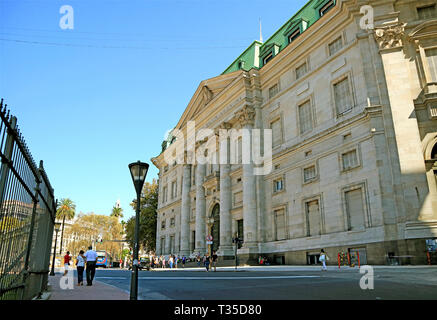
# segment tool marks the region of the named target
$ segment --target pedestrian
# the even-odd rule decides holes
[[[198,267],[200,267],[201,261],[200,255],[197,255],[197,263]]]
[[[185,266],[186,258],[184,255],[182,258],[182,266],[184,269]]]
[[[83,274],[85,266],[85,260],[84,251],[82,250],[81,249],[77,258],[77,262],[76,264],[77,268],[78,280],[78,286],[83,286]]]
[[[169,260],[169,264],[171,270],[173,267],[174,260],[173,255],[170,255]]]
[[[179,257],[178,259],[178,255],[175,255],[174,261],[174,265],[177,270],[178,261]]]
[[[214,252],[213,250],[212,261],[212,265],[214,268],[214,272],[216,272],[216,268],[218,257],[215,250]]]
[[[119,268],[122,268],[123,261],[124,260],[120,259],[119,264]]]
[[[97,254],[92,248],[92,246],[88,246],[88,251],[84,254],[86,261],[86,270],[87,286],[92,286],[92,282],[94,278],[95,274],[96,264]]]
[[[166,258],[167,257],[163,256],[162,263],[162,268],[166,268]]]
[[[326,263],[329,259],[328,255],[324,252],[324,249],[321,249],[321,251],[320,255],[319,260],[322,264],[322,271],[327,271]]]
[[[209,273],[210,261],[211,263],[209,255],[207,253],[204,257],[204,265],[206,269],[207,273],[208,271]]]
[[[67,251],[65,256],[64,257],[64,272],[63,276],[66,276],[68,272],[71,258],[70,253],[71,252]]]

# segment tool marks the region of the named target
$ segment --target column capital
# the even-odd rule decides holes
[[[406,23],[398,23],[398,24],[382,27],[376,28],[374,35],[377,42],[379,46],[380,50],[384,50],[398,48],[402,48],[404,44],[405,38],[406,37],[405,30]]]
[[[241,110],[236,112],[235,116],[240,123],[242,127],[249,125],[252,126],[254,125],[256,113],[254,108],[253,107],[249,105],[245,105]]]

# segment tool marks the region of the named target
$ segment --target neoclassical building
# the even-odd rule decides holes
[[[207,252],[206,235],[213,235],[213,247],[222,259],[232,259],[234,255],[233,237],[237,235],[244,240],[237,253],[245,261],[253,261],[260,255],[266,256],[278,263],[295,264],[312,264],[322,247],[333,258],[340,252],[360,252],[361,263],[385,264],[394,259],[400,263],[427,264],[427,252],[437,240],[437,7],[436,0],[311,0],[265,42],[254,41],[221,75],[201,82],[175,128],[188,135],[187,128],[189,121],[195,121],[196,129],[272,129],[272,170],[264,175],[253,175],[254,164],[191,164],[186,161],[168,163],[165,159],[166,152],[174,152],[172,146],[176,139],[172,136],[162,144],[163,152],[151,160],[159,169],[159,200],[157,234],[157,254],[187,254]],[[205,146],[204,137],[196,137],[194,152]],[[238,139],[236,147],[241,154],[241,143]]]

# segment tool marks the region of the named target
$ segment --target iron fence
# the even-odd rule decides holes
[[[54,197],[54,191],[49,182],[41,161],[38,168],[17,125],[17,118],[11,115],[1,99],[0,106],[0,155],[1,159],[0,178],[0,300],[21,299],[31,299],[37,296],[46,289],[48,277],[50,254],[56,209]]]

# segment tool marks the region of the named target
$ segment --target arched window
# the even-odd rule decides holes
[[[431,159],[437,159],[437,143],[436,143],[433,148],[431,152]]]

